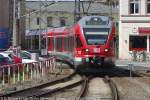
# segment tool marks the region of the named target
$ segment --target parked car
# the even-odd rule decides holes
[[[20,57],[18,57],[15,55],[4,52],[2,52],[0,53],[1,57],[2,57],[2,56],[6,58],[4,59],[7,59],[9,63],[16,63],[14,64],[18,63],[22,63],[22,58]]]
[[[31,59],[31,53],[26,51],[21,51],[19,56],[22,58],[22,63],[27,63],[38,62],[35,60]],[[10,51],[5,51],[5,53],[9,54],[13,54],[14,55],[13,51],[9,50]]]
[[[13,64],[13,60],[9,57],[7,53],[0,53],[0,66],[4,65]]]
[[[22,58],[18,57],[15,55],[3,52],[0,52],[0,68],[2,68],[4,64],[5,65],[18,64],[18,66],[12,66],[11,67],[10,72],[12,75],[14,69],[14,71],[17,72],[18,72],[18,68],[16,67],[20,67],[19,68],[20,73],[23,69],[23,65],[21,64],[22,62]],[[8,74],[8,70],[7,67],[4,67],[4,71],[6,75]],[[13,70],[12,67],[14,68]],[[8,67],[10,67],[9,65]],[[0,71],[2,71],[1,69]]]
[[[23,59],[32,59],[31,55],[33,54],[27,51],[23,50],[22,50],[20,54]],[[43,57],[38,57],[38,61],[39,59],[41,61],[47,59]],[[36,59],[35,61],[37,61]]]

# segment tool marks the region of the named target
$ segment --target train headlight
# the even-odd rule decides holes
[[[103,50],[106,52],[108,52],[108,49]]]
[[[85,49],[86,52],[90,51],[88,50],[90,49]]]

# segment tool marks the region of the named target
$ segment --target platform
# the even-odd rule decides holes
[[[136,61],[126,60],[118,59],[115,61],[115,65],[119,67],[127,67],[129,64],[133,64],[134,67],[140,69],[149,69],[150,71],[150,62],[146,61]]]

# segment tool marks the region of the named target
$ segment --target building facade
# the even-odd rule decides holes
[[[150,51],[150,0],[120,0],[120,11],[119,30],[119,58],[122,59],[132,59],[132,52],[143,52],[149,53]]]
[[[71,26],[73,25],[75,21],[74,20],[75,2],[73,1],[69,1],[65,0],[67,1],[60,1],[53,4],[50,4],[53,2],[49,1],[45,1],[41,2],[37,1],[26,1],[26,11],[27,15],[26,20],[26,29],[36,29],[48,27],[56,27],[67,26]],[[81,16],[88,15],[102,15],[109,16],[115,19],[116,20],[118,20],[118,8],[114,7],[110,7],[110,5],[107,5],[100,2],[95,2],[90,4],[89,2],[82,2],[80,8],[80,14]],[[43,6],[45,5],[50,5],[47,7],[47,11],[46,8]]]

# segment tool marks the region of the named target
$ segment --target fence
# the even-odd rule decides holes
[[[150,61],[150,53],[143,51],[133,51],[131,52],[128,53],[131,55],[133,61]]]
[[[28,80],[37,79],[38,79],[46,75],[50,72],[54,70],[56,66],[55,58],[53,57],[50,58],[50,59],[43,61],[36,62],[32,63],[18,64],[8,65],[0,66],[1,67],[0,70],[0,85],[3,86],[8,85],[15,84],[19,82],[23,82]]]

